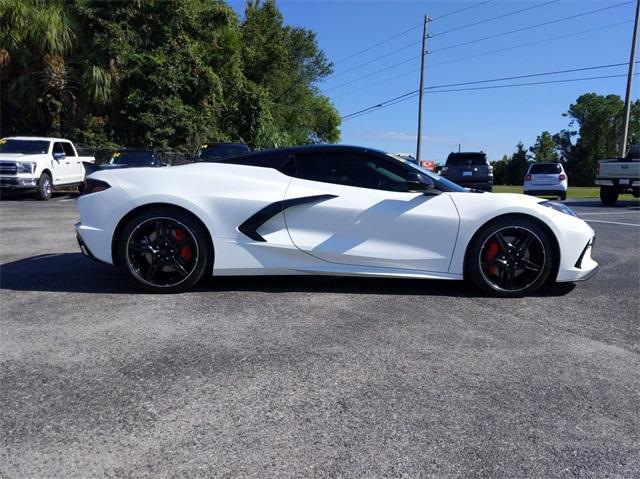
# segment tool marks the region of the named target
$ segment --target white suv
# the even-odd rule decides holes
[[[568,178],[561,163],[533,163],[529,168],[525,177],[524,186],[524,193],[529,195],[544,196],[556,196],[565,201],[568,187]]]

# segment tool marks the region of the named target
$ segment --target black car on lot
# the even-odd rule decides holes
[[[462,186],[468,188],[488,191],[492,191],[493,183],[493,170],[488,161],[486,153],[481,152],[454,152],[450,153],[441,172],[441,176]]]
[[[207,143],[201,145],[201,146],[196,153],[195,158],[195,162],[215,162],[225,158],[229,158],[239,156],[251,152],[251,149],[246,144],[238,143]]]
[[[166,166],[166,165],[153,150],[137,149],[119,149],[121,150],[114,151],[108,163],[100,165],[100,169],[115,169],[137,167],[157,167]]]

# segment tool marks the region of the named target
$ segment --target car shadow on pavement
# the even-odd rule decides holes
[[[486,296],[463,281],[351,277],[316,276],[259,276],[206,278],[189,292],[263,292],[278,293],[301,292],[388,295],[410,295],[464,297],[481,297]],[[128,280],[121,269],[89,260],[79,253],[60,253],[35,256],[0,265],[0,288],[7,290],[53,292],[107,294],[142,294]],[[562,296],[568,294],[576,286],[570,283],[564,283],[553,286],[535,294],[534,296]]]

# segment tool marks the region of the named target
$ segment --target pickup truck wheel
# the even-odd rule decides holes
[[[613,206],[617,202],[619,194],[618,190],[614,187],[610,186],[602,186],[600,189],[600,198],[603,205],[608,206]]]
[[[565,201],[567,197],[567,193],[566,192],[562,192],[560,195],[560,199],[561,201]]]
[[[42,173],[39,179],[38,184],[37,199],[45,201],[50,199],[52,195],[52,181],[50,175],[47,173]]]

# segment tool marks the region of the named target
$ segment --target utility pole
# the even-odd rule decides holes
[[[423,96],[424,92],[424,84],[425,62],[427,53],[426,46],[426,41],[428,37],[428,24],[431,20],[426,14],[424,18],[422,42],[421,59],[421,70],[420,77],[419,98],[418,123],[416,155],[417,162],[419,162],[421,158],[422,123]]]
[[[620,149],[619,154],[620,158],[624,157],[626,153],[626,149],[628,134],[631,101],[632,81],[634,73],[634,69],[639,18],[640,14],[640,0],[637,0],[636,5],[635,21],[633,33],[630,58],[628,75],[624,108],[622,126],[622,131],[620,143]]]

